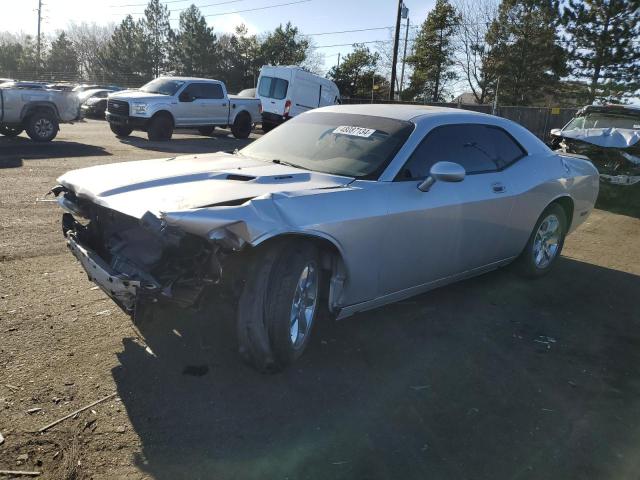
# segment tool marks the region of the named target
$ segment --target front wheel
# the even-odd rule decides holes
[[[160,115],[151,119],[147,131],[148,139],[152,141],[166,141],[171,139],[173,132],[173,124],[172,119],[165,115]]]
[[[252,270],[240,298],[238,312],[238,332],[239,350],[245,361],[258,370],[264,372],[276,372],[282,370],[300,357],[308,344],[318,309],[321,274],[317,249],[311,244],[300,242],[288,242],[266,248],[254,261]]]
[[[54,139],[58,133],[59,127],[58,121],[54,115],[46,110],[42,112],[36,112],[28,119],[26,131],[29,137],[36,142],[48,142]]]
[[[567,219],[565,211],[559,204],[553,203],[542,213],[537,222],[526,246],[517,261],[520,270],[525,276],[532,277],[539,277],[549,272],[558,259],[562,250],[567,230]]]
[[[240,113],[236,118],[231,128],[232,133],[234,137],[239,139],[243,139],[247,138],[250,134],[252,129],[251,118],[245,113]]]
[[[121,125],[110,123],[110,128],[113,133],[118,137],[126,137],[130,135],[132,133],[133,129],[129,127]]]
[[[3,125],[1,126],[0,127],[0,134],[1,134],[8,137],[15,137],[22,133],[24,129],[19,127],[12,127],[4,125]]]

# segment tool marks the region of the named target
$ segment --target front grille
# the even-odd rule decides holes
[[[107,105],[107,109],[109,113],[128,116],[129,114],[129,106],[128,102],[124,101],[108,99]]]

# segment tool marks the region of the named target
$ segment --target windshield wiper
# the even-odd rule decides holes
[[[272,163],[281,164],[279,165],[284,165],[288,166],[305,170],[310,170],[310,169],[294,164],[289,162],[283,161],[279,159],[272,159]]]

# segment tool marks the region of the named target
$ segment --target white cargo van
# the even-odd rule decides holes
[[[316,108],[340,103],[340,94],[337,86],[332,81],[304,70],[297,66],[262,66],[258,82],[257,97],[261,99],[262,109],[262,125],[265,132],[270,130],[288,119],[306,111]]]

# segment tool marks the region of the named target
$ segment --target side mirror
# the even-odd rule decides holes
[[[418,185],[418,189],[423,192],[427,192],[436,181],[451,182],[459,182],[463,180],[466,173],[464,168],[460,164],[452,162],[441,161],[436,163],[431,167],[429,176],[422,182]]]
[[[186,92],[182,92],[179,96],[179,101],[182,102],[193,102],[194,98],[188,93]]]

